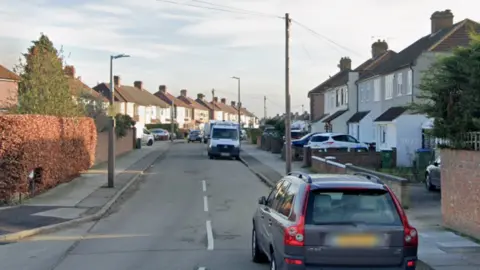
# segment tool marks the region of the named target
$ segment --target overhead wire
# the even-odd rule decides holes
[[[244,9],[239,8],[231,7],[224,5],[214,3],[202,0],[191,0],[191,1],[200,3],[210,5],[217,7],[229,9],[241,12],[245,12],[250,14],[255,15],[270,17],[275,18],[284,19],[284,17],[276,15],[270,14]]]

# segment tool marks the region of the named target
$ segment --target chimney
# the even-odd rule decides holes
[[[378,41],[374,42],[371,47],[372,57],[374,59],[386,52],[388,49],[388,45],[386,41],[378,39]]]
[[[121,84],[121,80],[119,76],[117,75],[115,76],[114,77],[114,85],[115,87],[119,87]]]
[[[64,67],[64,74],[70,77],[75,78],[75,67],[70,65],[68,65]]]
[[[187,95],[187,90],[186,89],[182,89],[180,92],[181,96],[186,97]]]
[[[218,97],[214,97],[213,100],[215,103],[218,103]]]
[[[143,90],[143,82],[141,81],[135,81],[134,83],[134,87],[139,89],[142,90]]]
[[[197,99],[202,100],[204,99],[204,94],[200,93],[197,94]]]
[[[235,108],[236,108],[236,102],[235,101],[231,101],[231,106]]]
[[[342,57],[340,60],[338,67],[340,68],[340,71],[349,70],[351,69],[351,59],[347,57]]]
[[[448,9],[444,11],[437,11],[432,14],[430,20],[431,18],[431,32],[432,34],[437,32],[443,29],[445,29],[453,26],[453,20],[454,16],[450,9]]]
[[[221,101],[221,103],[226,104],[226,98],[222,98]]]
[[[166,93],[166,85],[160,85],[159,87],[159,91],[163,93]]]

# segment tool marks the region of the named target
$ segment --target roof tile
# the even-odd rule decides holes
[[[0,65],[0,79],[2,79],[18,81],[20,80],[20,77],[15,73],[11,71],[4,67],[5,66]]]

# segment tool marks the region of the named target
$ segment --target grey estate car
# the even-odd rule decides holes
[[[416,229],[410,225],[401,204],[391,190],[378,179],[369,175],[355,175],[307,174],[292,172],[280,180],[267,197],[262,196],[259,200],[259,205],[253,217],[252,242],[252,260],[257,263],[270,262],[270,270],[358,270],[366,269],[389,270],[411,270],[416,269],[418,238]]]
[[[441,157],[438,157],[435,161],[426,168],[425,177],[425,183],[427,190],[432,191],[436,190],[441,188],[441,167],[440,169],[441,163]]]

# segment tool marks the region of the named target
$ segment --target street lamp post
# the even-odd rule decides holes
[[[238,99],[237,103],[238,113],[238,121],[240,129],[242,128],[241,123],[241,99],[240,92],[241,86],[240,82],[241,82],[240,78],[238,77],[233,76],[232,79],[234,79],[238,81]]]
[[[110,89],[109,104],[112,111],[111,115],[108,142],[108,188],[114,188],[115,172],[115,116],[113,112],[114,100],[114,95],[115,91],[113,73],[113,60],[121,58],[131,57],[128,55],[120,54],[118,55],[114,55],[110,56]]]

